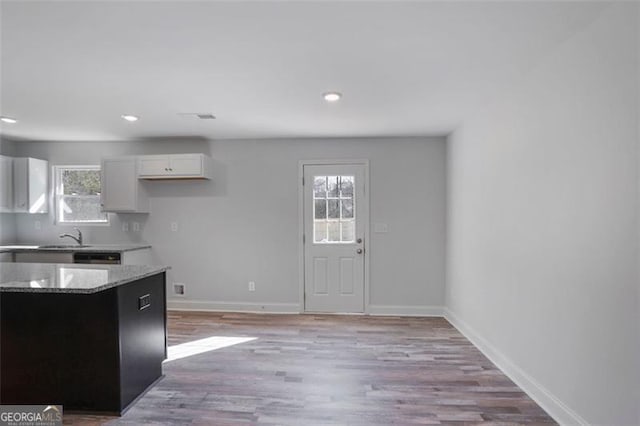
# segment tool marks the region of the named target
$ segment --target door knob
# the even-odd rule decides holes
[[[363,250],[359,248],[359,249],[356,250],[357,255],[358,254],[362,254],[363,252]]]

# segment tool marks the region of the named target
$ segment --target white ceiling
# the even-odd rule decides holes
[[[1,124],[3,136],[42,140],[121,140],[160,137],[198,136],[210,138],[248,138],[447,135],[467,116],[507,88],[557,46],[594,20],[607,5],[600,3],[560,2],[316,2],[96,1],[21,1],[1,1],[1,37],[0,114],[17,118],[18,125]],[[320,95],[329,90],[338,90],[345,95],[339,103],[327,104]],[[218,119],[204,121],[178,116],[183,112],[214,113]],[[142,117],[134,124],[119,119],[124,112]]]

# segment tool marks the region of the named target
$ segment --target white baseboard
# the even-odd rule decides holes
[[[299,305],[296,303],[261,303],[239,302],[216,302],[212,301],[180,300],[172,299],[167,301],[167,306],[168,310],[192,311],[213,312],[236,312],[259,313],[300,313]]]
[[[236,312],[259,313],[302,313],[298,304],[294,303],[271,303],[227,302],[203,301],[184,299],[171,299],[167,301],[167,310],[193,311],[212,312]],[[371,315],[390,316],[403,316],[442,317],[444,313],[444,307],[440,306],[415,306],[393,305],[369,305],[367,314]]]
[[[450,309],[444,309],[444,315],[447,320],[470,341],[492,362],[539,405],[555,420],[561,425],[588,425],[588,422],[579,415],[514,363],[466,323],[459,318]]]
[[[371,315],[404,316],[440,317],[442,317],[444,313],[444,307],[440,306],[418,306],[396,305],[369,305],[367,313]]]

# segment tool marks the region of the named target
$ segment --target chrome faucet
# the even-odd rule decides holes
[[[74,239],[81,247],[83,244],[83,236],[81,231],[76,227],[74,229],[77,231],[78,235],[78,237],[76,237],[70,234],[64,233],[66,234],[62,234],[58,237],[62,238],[67,237]]]

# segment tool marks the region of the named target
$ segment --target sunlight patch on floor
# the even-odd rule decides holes
[[[165,362],[176,360],[231,346],[255,340],[258,338],[252,337],[237,337],[214,336],[205,338],[176,345],[167,347],[167,358]]]

